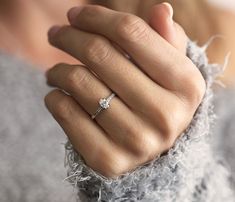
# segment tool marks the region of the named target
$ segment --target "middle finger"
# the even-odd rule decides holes
[[[126,51],[139,67],[151,78],[157,83],[167,89],[178,92],[178,91],[182,92],[185,87],[185,78],[192,74],[197,75],[200,73],[196,67],[192,65],[192,62],[183,54],[177,50],[165,40],[142,19],[134,15],[128,13],[115,11],[111,9],[95,5],[88,5],[81,7],[75,7],[69,11],[68,16],[71,24],[75,27],[81,30],[105,36],[110,40],[116,43],[125,51]],[[173,78],[175,79],[168,79]]]
[[[152,107],[158,105],[155,103],[162,103],[162,100],[171,100],[172,96],[167,90],[158,85],[139,69],[122,54],[114,48],[110,42],[104,37],[82,31],[69,26],[64,26],[54,33],[49,32],[49,41],[55,46],[65,51],[78,59],[95,73],[96,73],[101,80],[111,89],[131,108],[137,111],[145,113],[147,112],[151,113]],[[161,112],[161,109],[157,110]],[[155,96],[160,95],[162,96]]]
[[[84,109],[88,114],[92,115],[97,109],[99,107],[98,102],[100,98],[104,98],[111,94],[110,89],[106,87],[103,83],[84,67],[80,66],[73,66],[65,64],[58,64],[48,71],[47,76],[49,84],[64,90],[70,94]],[[149,138],[145,137],[142,132],[145,128],[140,118],[136,116],[116,95],[111,101],[110,108],[100,113],[95,119],[97,122],[113,140],[121,146],[126,146],[133,149],[135,152],[135,143],[138,142],[149,141]],[[153,135],[156,139],[157,135],[156,132],[148,132],[149,137],[152,133],[151,140],[153,141]],[[148,142],[149,146],[154,142]]]

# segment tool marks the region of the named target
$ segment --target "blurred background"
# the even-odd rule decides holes
[[[63,165],[65,136],[63,132],[44,107],[43,98],[50,89],[46,86],[44,77],[42,72],[58,62],[78,63],[73,58],[50,46],[47,41],[47,31],[53,24],[67,24],[66,13],[69,8],[86,2],[81,0],[0,0],[0,128],[0,202],[75,202],[74,190],[68,183],[62,181],[66,176],[66,170]],[[216,124],[212,133],[216,140],[214,146],[216,152],[226,158],[234,177],[235,175],[235,151],[234,147],[235,141],[235,71],[235,0],[190,0],[169,0],[175,10],[174,19],[182,25],[189,37],[200,45],[204,44],[214,35],[221,35],[208,47],[208,55],[210,62],[223,64],[227,54],[231,52],[229,61],[224,75],[221,79],[228,88],[218,90],[215,102],[220,124]],[[113,0],[117,6],[120,0]],[[103,0],[98,2],[109,4]],[[143,15],[148,14],[147,8]],[[141,12],[140,16],[144,18]]]
[[[217,6],[220,6],[224,8],[228,9],[232,11],[235,11],[235,1],[233,0],[224,0],[226,1],[220,0],[208,0],[208,2]]]

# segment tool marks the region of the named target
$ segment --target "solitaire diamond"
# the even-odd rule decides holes
[[[95,118],[98,114],[104,110],[109,108],[110,107],[109,103],[111,100],[115,95],[115,93],[113,93],[107,98],[101,98],[99,101],[99,105],[100,105],[99,107],[94,114],[91,115],[91,118],[94,119],[95,119]]]
[[[102,108],[104,109],[108,109],[109,107],[109,101],[107,99],[103,98],[101,99],[100,99],[99,103]]]

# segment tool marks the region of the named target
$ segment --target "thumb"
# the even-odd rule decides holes
[[[172,6],[168,3],[164,2],[165,3],[158,4],[152,7],[149,18],[149,25],[160,35],[173,46],[177,49],[184,53],[186,53],[187,39],[187,37],[183,29],[178,23],[174,22],[173,17],[173,10]]]

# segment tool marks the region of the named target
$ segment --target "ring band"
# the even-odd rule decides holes
[[[101,98],[99,101],[99,105],[100,105],[96,112],[92,115],[91,116],[92,119],[95,119],[98,114],[104,110],[108,109],[110,106],[109,104],[112,99],[115,95],[115,93],[112,93],[109,97],[105,98]]]

